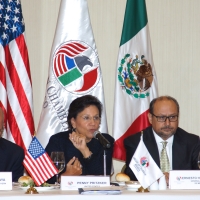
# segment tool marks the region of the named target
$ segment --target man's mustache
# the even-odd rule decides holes
[[[163,127],[162,126],[161,130],[164,129],[172,129],[174,128],[168,125],[167,125]]]

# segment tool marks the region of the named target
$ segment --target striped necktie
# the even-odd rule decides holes
[[[163,146],[163,148],[161,152],[160,159],[160,166],[161,170],[164,174],[164,172],[169,172],[170,168],[170,165],[166,149],[167,142],[166,141],[162,141],[164,142],[161,142]]]

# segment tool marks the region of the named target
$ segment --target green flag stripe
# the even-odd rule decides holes
[[[75,68],[70,71],[64,74],[57,78],[61,81],[60,82],[65,86],[68,85],[68,84],[82,76],[82,75],[77,68]]]
[[[145,0],[127,0],[126,9],[125,14],[123,27],[121,39],[120,43],[120,47],[122,45],[128,41],[132,38],[144,27],[145,27],[148,21],[147,16]]]

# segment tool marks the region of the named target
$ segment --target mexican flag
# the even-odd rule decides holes
[[[100,131],[107,134],[107,121],[106,117],[102,77],[99,60],[91,25],[88,9],[87,0],[62,0],[60,6],[58,20],[50,57],[49,70],[49,76],[47,82],[45,98],[36,136],[44,148],[45,148],[49,140],[50,136],[56,133],[68,130],[67,120],[68,112],[68,108],[71,102],[78,97],[89,94],[97,97],[103,103],[103,108]]]
[[[113,157],[120,160],[126,160],[126,154],[123,143],[124,138],[130,135],[138,132],[144,129],[150,125],[147,118],[150,101],[158,96],[156,73],[154,67],[150,38],[148,23],[145,0],[127,0],[126,8],[123,27],[118,57],[116,73],[116,81],[113,124],[113,135],[115,139],[114,153]]]

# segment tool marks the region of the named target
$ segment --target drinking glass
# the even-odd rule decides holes
[[[51,155],[51,159],[57,168],[58,170],[58,174],[57,172],[56,179],[57,183],[59,183],[58,176],[60,172],[64,169],[65,165],[65,161],[64,152],[52,152]]]

